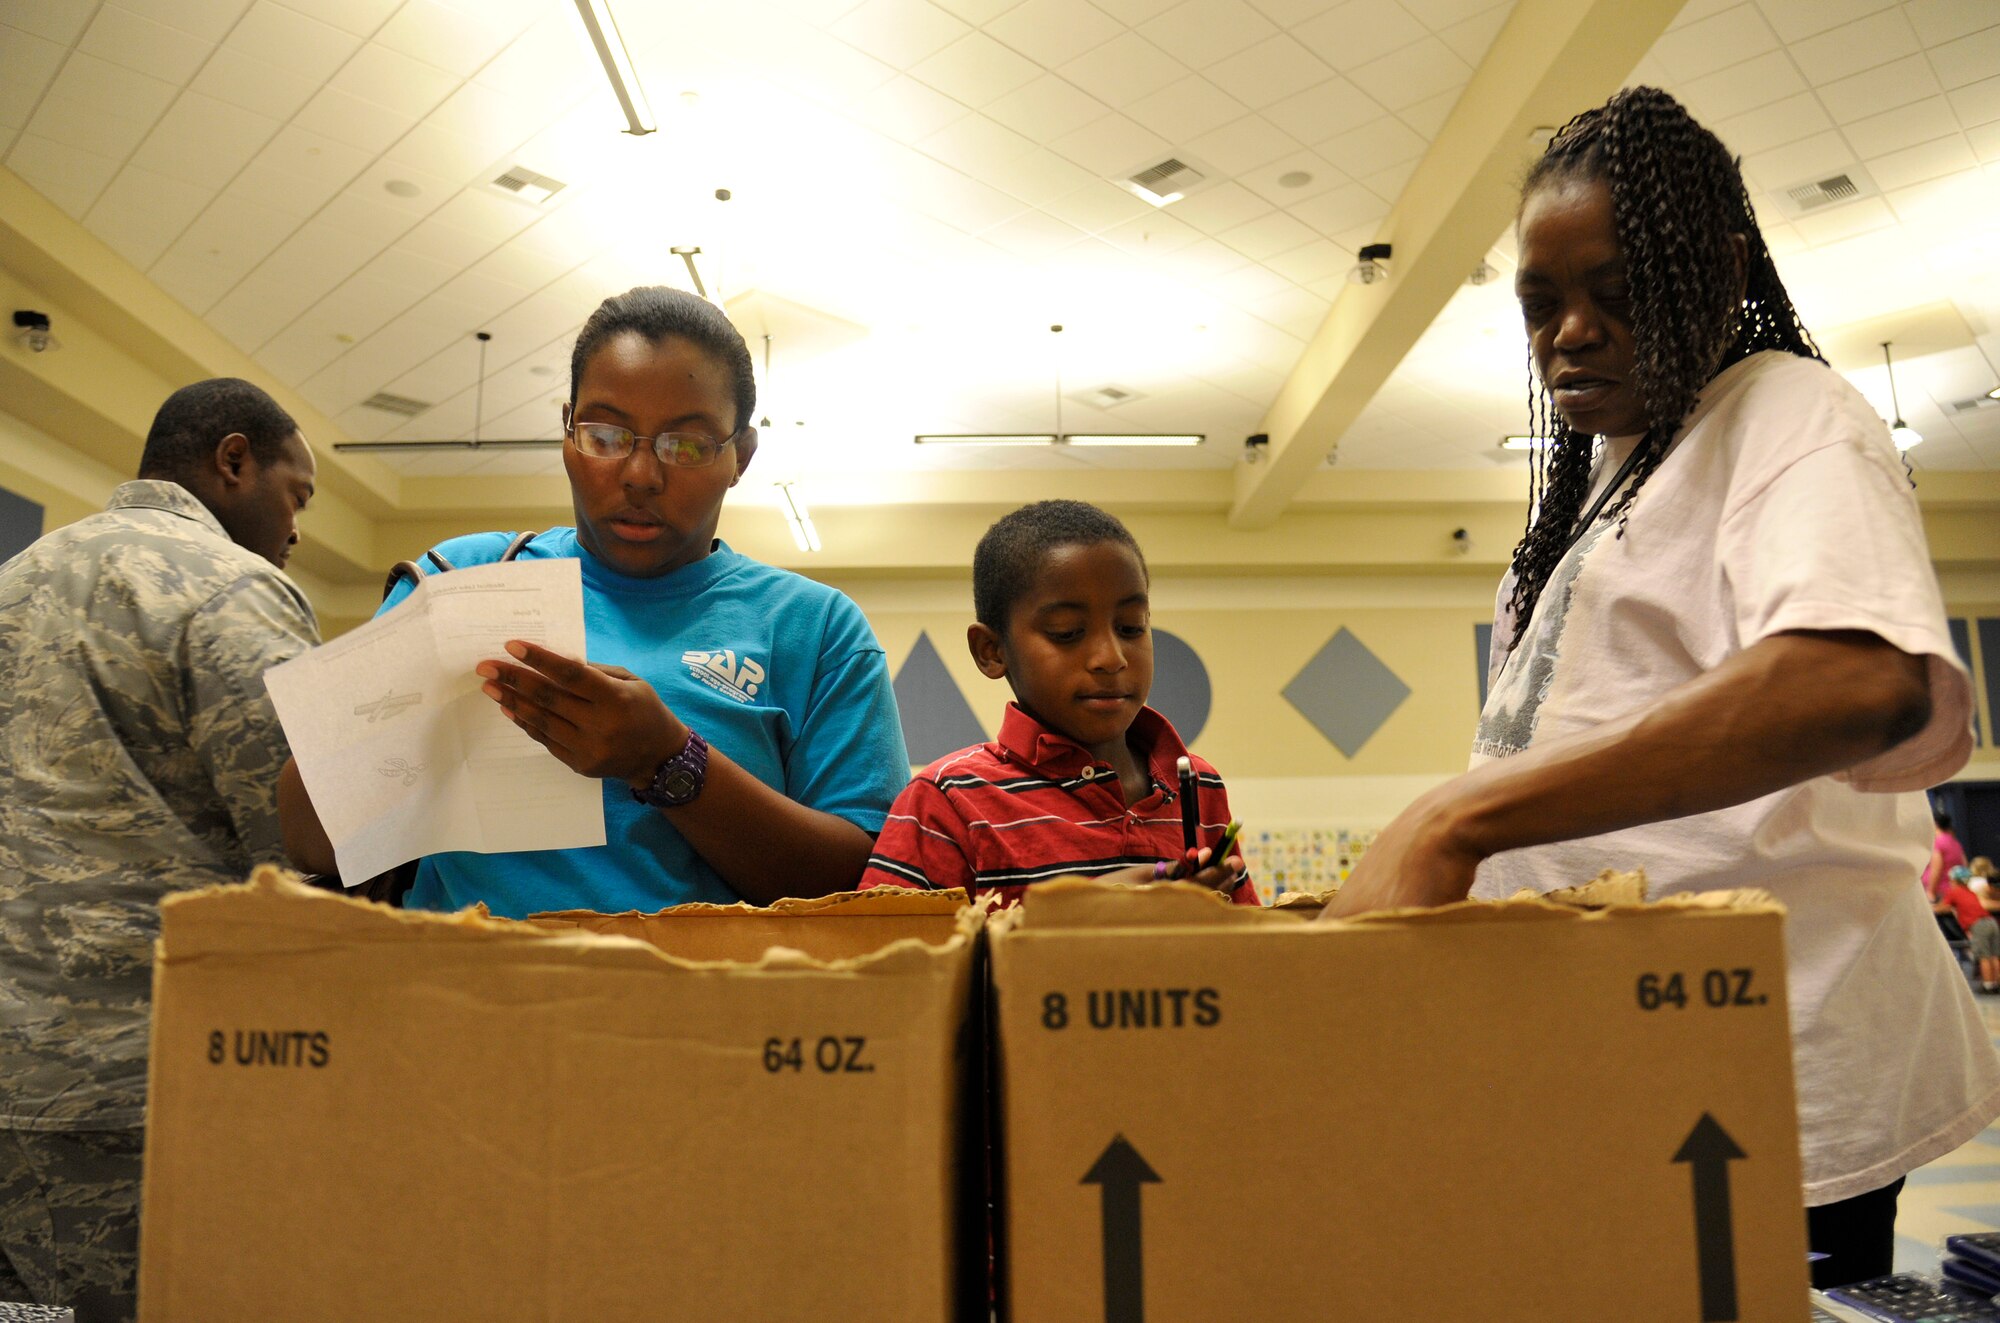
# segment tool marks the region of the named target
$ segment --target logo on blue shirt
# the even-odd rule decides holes
[[[755,697],[766,678],[765,668],[757,661],[748,657],[739,658],[733,650],[710,651],[691,650],[683,653],[681,661],[689,667],[693,677],[714,690],[739,702],[748,703]]]

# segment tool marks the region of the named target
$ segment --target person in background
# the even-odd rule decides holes
[[[2000,992],[2000,923],[1989,914],[1985,902],[1974,889],[1969,868],[1961,866],[1951,869],[1932,909],[1941,919],[1952,918],[1969,944],[1972,956],[1977,961],[1981,990],[1986,993]]]
[[[817,895],[853,887],[908,766],[885,656],[857,606],[841,592],[737,554],[715,536],[724,499],[756,452],[755,383],[744,339],[713,303],[669,287],[642,287],[606,300],[585,323],[573,350],[563,452],[577,523],[535,535],[519,557],[580,559],[589,660],[516,640],[478,669],[486,693],[519,728],[575,773],[602,781],[607,840],[603,847],[490,855],[458,852],[423,859],[407,906],[452,911],[481,901],[502,917],[573,908],[654,911],[674,905]],[[287,845],[302,868],[333,872],[334,855],[294,763],[280,784]],[[449,540],[434,550],[448,565],[475,565],[501,560],[513,535],[488,532]],[[392,611],[415,587],[405,580],[383,602]]]
[[[1935,828],[1930,856],[1921,875],[1926,894],[1935,902],[1941,897],[1945,880],[1953,869],[1967,864],[1963,847],[1952,832],[1952,820],[1949,814],[1941,810],[1933,810],[1933,821]]]
[[[284,858],[273,787],[288,749],[262,682],[263,671],[314,646],[318,628],[307,600],[281,570],[298,538],[295,519],[314,493],[315,459],[293,419],[258,386],[225,377],[180,388],[162,405],[148,432],[137,479],[116,488],[105,511],[46,535],[0,568],[0,889],[0,1299],[73,1307],[78,1323],[114,1323],[134,1317],[153,943],[159,932],[158,901],[176,891],[242,880],[257,863]]]
[[[1176,762],[1188,756],[1197,775],[1200,831],[1212,844],[1230,821],[1226,789],[1211,765],[1189,754],[1172,725],[1148,704],[1153,668],[1148,571],[1135,539],[1118,519],[1082,501],[1054,500],[1030,504],[1000,519],[980,540],[973,561],[975,621],[968,629],[968,647],[984,676],[1006,680],[1013,693],[996,740],[955,752],[930,764],[897,796],[861,885],[962,889],[1018,901],[1037,882],[1072,873],[1139,882],[1160,880],[1176,869],[1242,903],[1257,904],[1239,852],[1212,862],[1208,846],[1184,850]]]
[[[1424,795],[1380,833],[1328,910],[1329,916],[1573,886],[1606,867],[1643,868],[1655,895],[1760,886],[1787,906],[1788,979],[1809,1232],[1816,1285],[1848,1283],[1892,1270],[1896,1201],[1906,1173],[1966,1142],[2000,1114],[2000,1062],[1916,883],[1928,821],[1922,793],[1963,767],[1972,748],[1970,680],[1953,647],[1910,480],[1877,413],[1818,353],[1792,307],[1729,151],[1664,91],[1638,86],[1575,118],[1556,135],[1523,186],[1516,287],[1540,390],[1530,431],[1558,439],[1535,459],[1534,516],[1499,591],[1489,689],[1468,773]]]

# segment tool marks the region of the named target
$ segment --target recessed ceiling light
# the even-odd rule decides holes
[[[385,182],[384,187],[386,191],[395,196],[406,198],[413,198],[419,196],[422,192],[421,186],[411,181],[403,179],[392,179]]]
[[[1995,388],[1987,392],[1987,398],[1996,400],[2000,400],[2000,386],[1996,386]]]
[[[355,337],[348,333],[335,333],[333,337],[338,343],[345,345],[351,345],[355,343]]]
[[[546,377],[554,374],[555,369],[551,366],[538,364],[530,367],[528,370],[531,375],[535,375],[539,377]]]
[[[1276,181],[1281,187],[1290,188],[1298,188],[1303,187],[1311,183],[1314,176],[1309,172],[1301,170],[1293,170],[1280,175]]]
[[[1555,438],[1547,437],[1519,435],[1504,436],[1498,447],[1508,451],[1529,451],[1549,448],[1556,444]]]

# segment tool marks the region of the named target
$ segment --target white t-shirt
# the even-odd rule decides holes
[[[1623,536],[1601,518],[1556,566],[1517,649],[1509,655],[1511,578],[1502,585],[1489,693],[1474,746],[1474,765],[1630,715],[1759,641],[1786,630],[1865,630],[1928,662],[1933,716],[1919,734],[1862,765],[1730,808],[1589,838],[1502,853],[1481,865],[1474,895],[1490,897],[1576,885],[1606,867],[1643,867],[1654,895],[1745,886],[1765,887],[1788,907],[1789,991],[1808,1205],[1831,1203],[1878,1188],[1966,1141],[2000,1114],[2000,1063],[1917,882],[1928,853],[1931,817],[1920,789],[1955,774],[1972,749],[1970,680],[1954,653],[1911,486],[1879,418],[1839,375],[1816,361],[1768,351],[1728,367],[1706,387],[1674,446],[1632,504]],[[1605,483],[1638,439],[1625,437],[1602,446],[1596,482]]]

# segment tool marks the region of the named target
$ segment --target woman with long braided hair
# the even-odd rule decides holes
[[[1921,790],[1962,768],[1971,750],[1969,678],[1953,651],[1914,496],[1882,421],[1821,358],[1792,307],[1728,150],[1664,91],[1627,89],[1566,125],[1528,176],[1518,217],[1518,295],[1532,356],[1534,431],[1555,439],[1534,465],[1532,519],[1499,592],[1490,691],[1475,741],[1473,771],[1424,796],[1379,835],[1330,913],[1574,886],[1606,867],[1643,867],[1654,895],[1752,885],[1772,890],[1788,907],[1789,985],[1809,1221],[1817,1284],[1854,1281],[1891,1270],[1895,1200],[1906,1172],[1964,1142],[2000,1114],[2000,1065],[1917,886],[1930,820]]]

